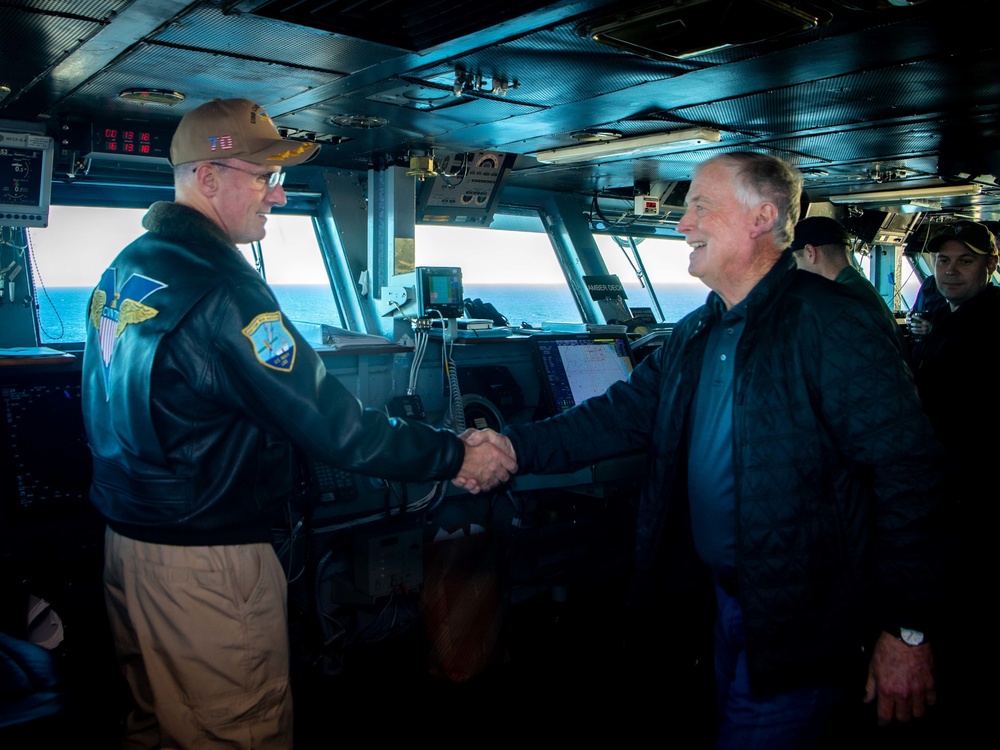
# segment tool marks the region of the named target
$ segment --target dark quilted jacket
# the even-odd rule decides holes
[[[826,680],[860,652],[862,642],[880,630],[901,625],[931,631],[942,580],[939,495],[941,454],[916,396],[910,372],[894,346],[887,323],[840,286],[816,275],[797,271],[788,252],[748,296],[747,325],[739,343],[734,411],[738,586],[745,617],[750,674],[757,689]],[[648,591],[673,501],[686,501],[685,419],[695,390],[707,333],[722,312],[713,294],[709,303],[683,318],[666,344],[640,364],[629,379],[557,418],[509,430],[522,472],[563,471],[624,451],[649,450],[649,478],[642,497],[637,532],[635,592]]]

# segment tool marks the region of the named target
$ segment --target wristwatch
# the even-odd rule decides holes
[[[908,645],[913,646],[921,645],[924,641],[924,632],[904,627],[899,627],[899,638]]]

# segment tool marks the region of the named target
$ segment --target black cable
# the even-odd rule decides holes
[[[57,341],[62,339],[65,334],[65,325],[58,310],[51,299],[37,265],[36,259],[30,248],[30,239],[26,229],[22,228],[24,243],[21,247],[16,246],[11,242],[11,246],[16,250],[21,250],[22,260],[26,254],[31,267],[33,283],[41,287],[42,291],[60,326],[60,332],[58,336],[51,335],[42,324],[40,315],[36,316],[40,331],[50,340]]]

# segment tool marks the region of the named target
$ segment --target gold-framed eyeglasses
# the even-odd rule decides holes
[[[266,185],[266,190],[270,193],[279,185],[283,185],[285,179],[286,173],[282,171],[272,172],[254,172],[243,168],[213,161],[209,164],[220,167],[239,171],[252,176]]]

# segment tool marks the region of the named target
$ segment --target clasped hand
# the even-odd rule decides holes
[[[490,429],[479,430],[468,429],[460,436],[465,444],[465,458],[459,473],[452,481],[458,487],[474,494],[484,490],[489,490],[506,481],[517,471],[517,464],[513,446],[508,438]]]

